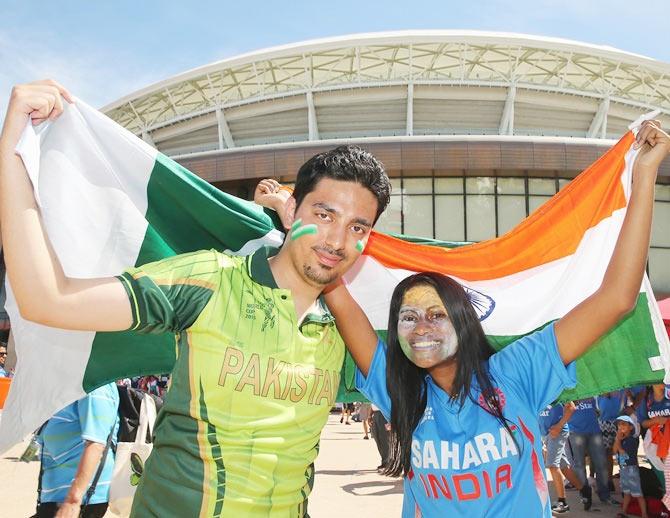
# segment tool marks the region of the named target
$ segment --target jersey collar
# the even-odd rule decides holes
[[[251,278],[256,282],[272,289],[280,289],[276,283],[270,267],[268,259],[272,257],[278,253],[279,248],[268,246],[264,246],[248,257],[247,262],[248,272]],[[334,321],[334,318],[328,309],[322,296],[319,296],[303,321],[325,323]]]

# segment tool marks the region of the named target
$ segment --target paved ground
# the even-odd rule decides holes
[[[370,517],[389,518],[399,518],[402,501],[402,486],[399,479],[391,479],[378,475],[375,469],[380,462],[373,440],[363,440],[362,424],[357,423],[347,426],[339,423],[339,417],[332,414],[322,436],[321,451],[316,463],[315,487],[309,505],[310,515],[314,518]],[[19,462],[18,458],[25,447],[25,443],[14,448],[0,460],[0,517],[5,518],[26,518],[33,513],[39,467],[37,462],[27,463]],[[610,506],[600,506],[596,500],[590,513],[584,512],[575,492],[569,491],[567,497],[572,510],[562,516],[578,518],[602,518],[616,516],[617,509]]]

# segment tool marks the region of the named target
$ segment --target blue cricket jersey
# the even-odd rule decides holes
[[[557,423],[563,418],[564,408],[562,404],[556,404],[552,405],[549,405],[539,413],[539,422],[542,435],[547,435],[551,427]],[[569,431],[569,426],[567,421],[562,428],[562,431]]]
[[[498,420],[481,407],[486,404],[475,381],[472,390],[473,401],[467,397],[463,406],[453,400],[426,375],[427,405],[422,419],[413,434],[411,453],[411,471],[404,479],[403,518],[454,516],[468,517],[493,516],[551,516],[549,495],[545,477],[538,415],[550,402],[554,401],[564,388],[574,386],[576,379],[574,363],[564,366],[558,352],[553,323],[540,331],[519,339],[491,357],[487,362],[499,397],[520,451],[509,433]],[[357,388],[377,406],[388,419],[391,413],[391,404],[386,385],[386,345],[379,341],[367,378],[357,371]]]

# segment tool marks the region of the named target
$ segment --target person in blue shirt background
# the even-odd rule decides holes
[[[36,518],[75,518],[81,516],[85,518],[101,518],[107,510],[114,459],[112,448],[108,450],[103,469],[95,490],[90,499],[85,503],[85,496],[97,471],[109,436],[116,439],[119,423],[118,413],[119,399],[118,390],[113,382],[91,392],[81,399],[69,405],[50,418],[37,436],[42,444],[42,466],[39,502]],[[87,504],[82,514],[82,503]]]
[[[617,456],[620,467],[620,478],[621,490],[624,495],[622,506],[622,512],[619,516],[624,516],[628,509],[631,497],[636,498],[641,511],[641,518],[648,518],[646,502],[642,492],[638,461],[639,438],[635,433],[635,422],[629,415],[621,415],[616,420],[617,428],[617,432],[613,446],[613,451]]]
[[[647,430],[655,436],[664,437],[665,427],[670,426],[668,422],[670,419],[670,400],[666,396],[666,386],[662,383],[651,385],[651,391],[648,392],[644,405],[644,415],[641,424],[643,430]],[[665,457],[660,459],[663,464],[664,469],[665,489],[665,494],[662,500],[666,507],[670,506],[670,454]]]
[[[606,452],[602,433],[598,421],[595,399],[591,398],[575,401],[575,410],[569,422],[570,430],[569,442],[572,452],[574,469],[581,482],[588,484],[588,480],[586,475],[585,458],[587,451],[595,469],[597,493],[602,503],[619,504],[611,498],[608,483]]]
[[[358,369],[357,388],[390,419],[392,439],[387,475],[404,475],[403,518],[448,516],[516,516],[522,509],[525,516],[552,516],[541,454],[539,413],[566,388],[576,384],[575,361],[636,305],[648,253],[656,174],[660,163],[670,151],[670,137],[654,122],[647,121],[638,132],[635,147],[644,146],[634,165],[634,180],[630,201],[614,251],[599,289],[557,321],[495,352],[486,338],[478,316],[461,284],[444,275],[429,272],[412,275],[399,282],[391,297],[388,330],[388,346],[378,338],[366,316],[342,284],[330,288],[325,298]],[[345,240],[334,232],[326,237],[335,252]],[[336,221],[337,213],[326,216]]]
[[[606,466],[608,477],[608,487],[612,492],[614,488],[612,477],[613,473],[613,454],[612,449],[618,428],[616,420],[618,416],[622,415],[626,404],[627,397],[625,390],[619,390],[608,392],[596,397],[596,406],[598,413],[598,422],[603,438],[603,444],[605,449],[606,461]]]
[[[569,402],[564,405],[560,404],[549,405],[539,414],[539,422],[543,445],[545,449],[545,464],[551,473],[552,479],[557,496],[557,504],[552,504],[551,508],[554,513],[562,513],[570,510],[565,497],[564,475],[572,485],[580,491],[585,510],[591,509],[591,487],[581,481],[571,467],[573,462],[567,445],[569,434],[569,427],[568,422],[575,409],[573,402]]]

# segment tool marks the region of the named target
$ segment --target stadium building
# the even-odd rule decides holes
[[[250,53],[203,66],[142,89],[103,108],[105,114],[218,188],[249,199],[258,180],[270,176],[291,184],[300,165],[313,154],[341,143],[357,143],[381,158],[393,180],[392,204],[376,227],[380,230],[452,241],[478,241],[502,235],[553,195],[625,133],[630,122],[653,110],[661,110],[657,118],[670,128],[670,64],[615,49],[559,39],[523,35],[459,31],[410,31],[338,37],[295,44]],[[657,185],[655,224],[648,272],[657,295],[670,293],[670,162],[664,162]]]

